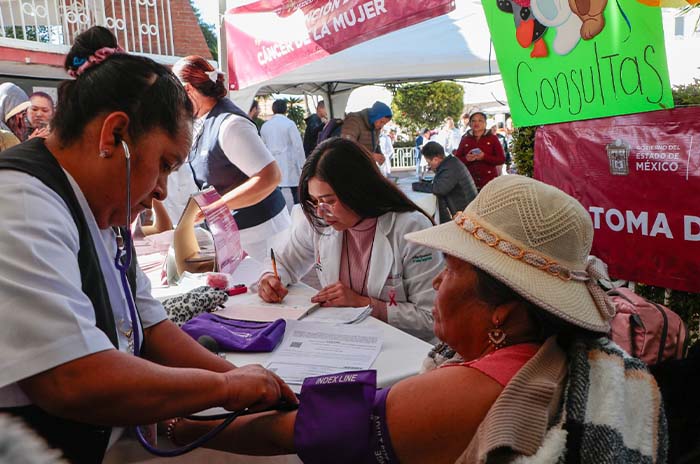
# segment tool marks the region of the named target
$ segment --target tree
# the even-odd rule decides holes
[[[201,30],[203,34],[208,47],[213,59],[218,61],[218,50],[217,35],[215,25],[208,23],[204,21],[198,8],[194,4],[193,0],[190,0],[190,4],[196,17]]]
[[[442,125],[445,118],[449,116],[458,121],[463,107],[464,90],[462,86],[453,82],[435,82],[433,83],[403,84],[389,87],[393,94],[392,108],[394,115],[394,121],[400,126],[415,132],[420,128],[435,128]]]
[[[301,104],[303,100],[300,98],[293,97],[289,97],[284,99],[287,103],[287,112],[286,116],[294,122],[303,136],[306,126],[305,117],[305,111]]]

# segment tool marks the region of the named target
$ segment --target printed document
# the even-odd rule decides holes
[[[300,385],[306,377],[323,375],[352,370],[364,370],[370,368],[381,350],[382,342],[382,331],[378,328],[372,328],[301,321],[287,321],[285,337],[269,359],[266,367],[290,384]]]

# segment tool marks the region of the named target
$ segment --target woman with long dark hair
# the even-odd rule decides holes
[[[280,302],[287,293],[286,285],[297,281],[314,266],[323,287],[312,301],[331,307],[352,307],[371,306],[373,316],[409,333],[428,341],[434,340],[431,311],[435,294],[431,282],[443,266],[440,254],[426,247],[406,242],[404,234],[430,227],[433,221],[380,172],[370,153],[355,142],[346,139],[332,138],[318,146],[306,161],[301,173],[299,192],[302,211],[294,210],[291,237],[285,248],[276,253],[279,279],[270,272],[260,278],[259,295],[267,302]]]

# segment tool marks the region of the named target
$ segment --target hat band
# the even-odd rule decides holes
[[[531,266],[544,271],[565,281],[575,280],[576,281],[587,282],[590,278],[588,271],[572,270],[542,255],[522,248],[509,241],[502,239],[495,233],[489,229],[480,225],[462,212],[458,212],[454,218],[455,223],[478,240],[512,258],[523,262]]]
[[[494,232],[480,225],[461,211],[455,215],[454,221],[457,225],[478,240],[512,258],[544,271],[565,281],[575,281],[584,282],[603,320],[608,321],[614,316],[616,311],[612,302],[597,282],[600,279],[610,280],[607,274],[607,265],[594,256],[587,256],[586,271],[572,270],[537,253],[524,249],[504,239],[499,238]]]

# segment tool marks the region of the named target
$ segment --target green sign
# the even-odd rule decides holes
[[[482,0],[514,122],[519,127],[650,111],[673,107],[666,57],[660,8],[647,6],[634,0]]]

